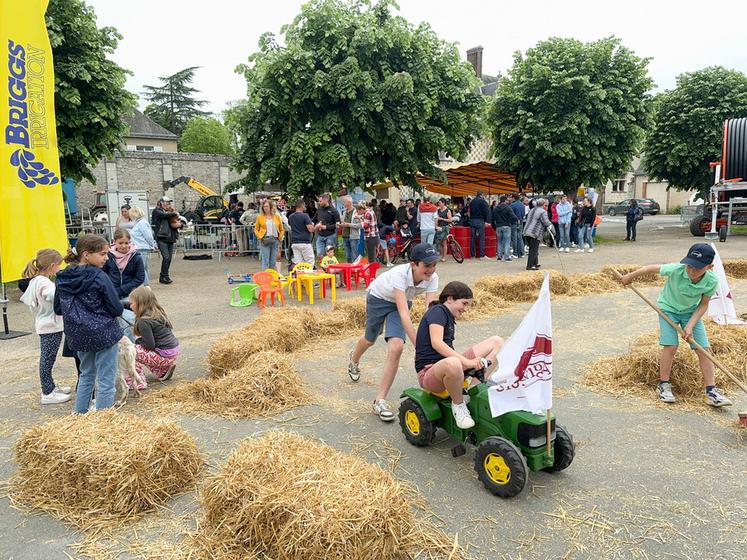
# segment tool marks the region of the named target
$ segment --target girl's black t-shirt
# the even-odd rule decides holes
[[[453,348],[453,343],[455,336],[455,318],[449,310],[444,304],[437,304],[430,307],[421,320],[418,329],[416,337],[415,370],[418,372],[427,365],[434,364],[445,357],[432,348],[429,327],[432,324],[442,325],[444,331],[443,340],[449,347]]]

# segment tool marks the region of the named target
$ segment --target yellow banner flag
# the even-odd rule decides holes
[[[0,147],[0,273],[3,283],[19,279],[27,262],[42,248],[53,248],[65,254],[68,244],[65,227],[65,216],[59,165],[54,104],[54,74],[52,54],[44,18],[49,0],[0,0],[0,103],[0,129],[2,136]]]

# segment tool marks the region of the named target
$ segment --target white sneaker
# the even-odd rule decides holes
[[[390,267],[395,266],[390,262],[386,264],[386,267]]]
[[[395,417],[393,412],[390,407],[387,401],[383,399],[379,399],[373,403],[372,407],[374,414],[378,415],[381,420],[387,422],[393,421]]]
[[[348,370],[348,374],[350,378],[353,382],[357,382],[360,378],[360,371],[359,364],[352,361],[353,351],[350,351],[349,356]]]
[[[573,252],[578,253],[584,253],[584,250],[582,249],[577,249]]]
[[[475,423],[471,416],[466,404],[465,403],[457,404],[452,403],[452,413],[456,422],[457,426],[461,429],[469,429],[475,426]]]
[[[595,249],[592,248],[588,249],[589,254],[590,253],[592,253],[595,251],[593,250]]]
[[[565,250],[566,253],[570,252],[570,248],[568,247],[566,247]]]
[[[486,256],[482,256],[480,260],[490,260],[490,258]]]
[[[587,242],[584,246],[585,249],[588,249],[589,248],[589,244]]]
[[[68,395],[72,393],[72,388],[69,386],[56,386],[56,389],[60,392]]]
[[[59,391],[57,387],[54,388],[52,392],[46,395],[43,394],[41,397],[41,405],[58,404],[66,402],[71,399],[71,395]]]

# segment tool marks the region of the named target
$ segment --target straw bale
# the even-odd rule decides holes
[[[616,271],[623,275],[632,272],[641,268],[641,265],[631,264],[609,264],[611,265],[606,265],[601,269],[600,273],[607,276],[614,281],[618,281],[618,278],[614,271]],[[663,285],[665,278],[655,273],[651,274],[647,274],[637,277],[634,282],[635,285]]]
[[[726,274],[732,277],[739,279],[747,279],[747,259],[732,259],[728,260],[724,260],[723,264]]]
[[[41,510],[84,529],[94,529],[117,524],[164,503],[168,498],[192,488],[203,463],[203,459],[192,437],[175,424],[143,419],[134,415],[107,410],[85,415],[65,416],[31,428],[22,434],[14,448],[18,471],[11,481],[11,495],[15,504]]]
[[[285,432],[268,432],[260,438],[243,440],[218,473],[207,480],[200,494],[204,515],[195,538],[195,557],[228,560],[252,558],[349,560],[431,558],[463,558],[463,553],[441,532],[433,528],[422,516],[417,517],[413,508],[422,506],[422,501],[411,486],[394,478],[392,474],[359,458],[297,434]]]
[[[511,303],[496,295],[482,288],[476,288],[473,291],[473,301],[467,312],[463,315],[463,319],[468,321],[484,319],[493,317],[497,317],[500,311],[511,307]]]
[[[603,273],[574,273],[567,276],[570,283],[570,288],[567,295],[572,296],[579,296],[620,291],[624,289],[622,285]]]
[[[475,285],[475,289],[484,290],[509,302],[529,302],[535,300],[544,279],[544,272],[526,272],[520,275],[506,275],[486,276],[478,279]],[[552,271],[550,275],[550,289],[552,294],[566,294],[570,288],[570,283],[566,275]]]
[[[317,317],[319,320],[319,326],[324,328],[325,332],[330,334],[337,333],[348,336],[361,330],[365,327],[366,319],[366,302],[365,298],[357,297],[337,301],[333,304],[331,309],[327,311],[322,311]]]
[[[255,417],[276,414],[310,402],[311,398],[305,386],[293,366],[292,360],[286,355],[273,351],[263,351],[253,355],[251,360],[246,361],[239,367],[220,377],[201,379],[167,388],[146,397],[156,410],[163,412],[187,412],[201,414],[216,415],[230,419]]]
[[[640,336],[634,339],[627,354],[619,357],[600,359],[585,367],[583,382],[588,386],[619,395],[638,393],[650,393],[659,381],[659,362],[661,350],[658,341],[658,332],[654,331]],[[717,359],[733,374],[744,378],[747,365],[747,327],[734,325],[720,326],[710,321],[705,322],[712,350]],[[670,379],[675,395],[680,399],[700,402],[703,396],[703,384],[697,355],[682,342],[676,354]],[[725,375],[716,368],[716,379],[719,386],[728,390],[737,389],[736,385]]]
[[[210,348],[207,360],[210,377],[219,377],[243,365],[245,361],[252,359],[256,353],[265,350],[274,350],[288,353],[296,351],[308,343],[319,332],[317,315],[311,309],[288,308],[264,309],[257,319],[242,329],[233,331],[216,341]]]

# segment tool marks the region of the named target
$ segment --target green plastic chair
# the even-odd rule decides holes
[[[237,307],[243,307],[250,306],[256,299],[257,295],[258,285],[254,283],[244,283],[232,288],[230,306]]]

